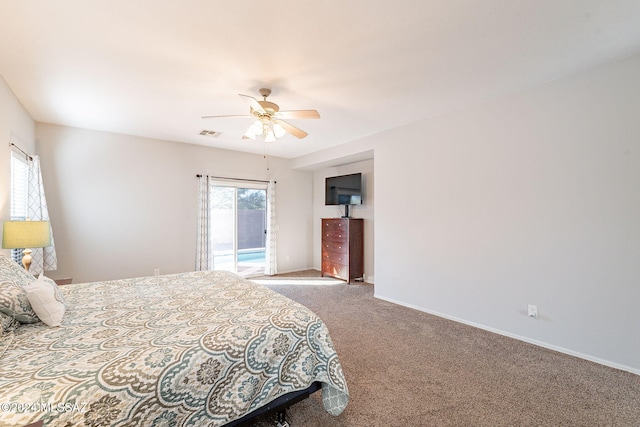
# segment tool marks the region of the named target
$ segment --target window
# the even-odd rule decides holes
[[[11,177],[10,200],[10,220],[27,220],[28,183],[28,163],[25,157],[11,152]],[[20,262],[22,258],[22,249],[12,249],[11,256],[16,262]]]

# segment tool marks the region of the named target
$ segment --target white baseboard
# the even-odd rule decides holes
[[[467,325],[481,329],[504,336],[562,353],[620,370],[629,372],[640,376],[640,369],[637,369],[610,361],[585,354],[561,347],[532,339],[483,325],[433,311],[424,309],[423,308],[378,295],[374,293],[374,297],[386,301],[433,315]]]
[[[295,273],[303,271],[311,270],[320,271],[320,269],[315,268],[311,267],[313,268],[304,268],[291,270],[279,271],[278,270],[277,274],[282,274]]]

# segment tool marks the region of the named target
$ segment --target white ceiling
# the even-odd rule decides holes
[[[237,94],[242,93],[259,98],[258,88],[269,87],[274,91],[269,99],[284,109],[318,109],[322,119],[290,121],[310,133],[302,141],[288,135],[269,146],[270,154],[291,158],[528,88],[591,66],[640,52],[640,1],[636,0],[287,0],[217,0],[0,0],[0,73],[36,121],[261,153],[264,143],[240,139],[251,119],[201,119],[201,115],[246,114],[249,106]],[[197,135],[202,129],[223,132],[217,139]]]

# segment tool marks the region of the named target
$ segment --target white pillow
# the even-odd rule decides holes
[[[61,322],[66,309],[64,300],[56,284],[52,281],[41,274],[36,281],[24,287],[29,301],[33,310],[37,315],[41,321],[50,326],[59,326]]]

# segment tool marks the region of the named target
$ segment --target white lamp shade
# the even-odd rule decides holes
[[[286,133],[286,131],[279,123],[275,123],[273,126],[273,130],[275,137],[275,138],[279,138],[283,137]]]
[[[275,137],[273,129],[270,129],[266,132],[265,137],[265,142],[272,142],[276,141],[276,137]]]
[[[262,121],[258,120],[256,120],[251,126],[251,128],[250,128],[254,134],[255,135],[261,135],[263,132],[263,125]]]

